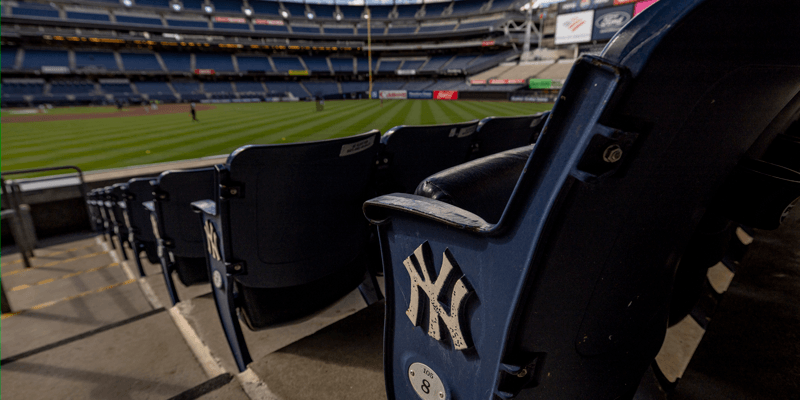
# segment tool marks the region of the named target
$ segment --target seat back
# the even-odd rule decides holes
[[[164,171],[152,185],[155,208],[159,218],[160,230],[160,236],[168,250],[176,257],[205,258],[205,240],[200,227],[200,219],[192,210],[190,206],[191,202],[214,197],[214,168],[201,168],[192,170]]]
[[[508,117],[488,117],[480,121],[475,138],[475,143],[472,158],[479,158],[535,143],[546,120],[550,113],[548,111],[526,116]]]
[[[182,283],[187,286],[208,281],[208,272],[205,258],[206,248],[200,217],[192,211],[190,204],[194,201],[211,198],[215,196],[214,176],[215,168],[202,168],[190,170],[170,171],[163,172],[153,184],[154,208],[158,218],[158,233],[165,250],[172,255],[171,259]]]
[[[400,192],[407,193],[412,193],[420,182],[428,176],[445,169],[465,162],[469,159],[470,147],[479,122],[476,120],[462,123],[445,125],[417,126],[400,126],[393,128],[384,134],[381,140],[382,146],[381,153],[379,157],[379,192],[384,193]]]
[[[373,195],[374,164],[380,133],[374,130],[357,136],[315,142],[275,145],[246,146],[234,152],[220,171],[217,211],[220,215],[227,263],[243,264],[245,272],[234,276],[245,299],[242,306],[251,328],[259,328],[308,313],[332,302],[355,288],[364,279],[369,227],[361,212],[362,203]],[[275,301],[281,302],[277,293],[293,300],[275,308]],[[311,287],[315,289],[300,296],[295,288]]]
[[[800,196],[800,176],[746,160],[759,159],[775,138],[800,116],[800,52],[787,52],[800,38],[795,22],[800,18],[800,3],[773,0],[759,3],[737,0],[674,0],[656,3],[635,17],[613,38],[600,57],[583,57],[576,62],[498,224],[488,224],[478,216],[440,202],[409,196],[385,196],[367,202],[366,213],[380,226],[387,278],[386,376],[389,398],[413,398],[425,382],[438,384],[445,398],[536,398],[559,399],[592,398],[630,398],[662,345],[666,329],[672,283],[679,260],[704,214],[736,215],[724,204],[739,204],[747,192],[762,197],[764,208],[777,211],[776,220],[788,205],[772,201]],[[430,286],[433,279],[445,279],[446,285]],[[446,309],[428,298],[444,299]]]
[[[119,183],[111,186],[110,196],[111,208],[115,218],[117,230],[121,241],[129,241],[130,226],[127,213],[125,200],[127,188],[127,183]]]
[[[150,178],[135,178],[128,181],[125,200],[127,208],[128,217],[128,221],[135,239],[141,242],[149,242],[156,243],[156,237],[154,235],[149,213],[143,205],[144,202],[153,201],[153,188],[151,184],[157,177]]]

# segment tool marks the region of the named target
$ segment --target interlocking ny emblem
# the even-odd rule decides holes
[[[403,263],[409,275],[411,283],[411,290],[409,306],[406,313],[415,327],[420,325],[423,314],[419,312],[424,306],[419,295],[420,287],[428,299],[428,335],[437,340],[442,340],[440,330],[440,321],[444,323],[448,330],[454,346],[458,350],[465,350],[472,346],[469,336],[462,331],[462,324],[466,316],[464,308],[468,297],[472,290],[449,250],[444,250],[442,267],[439,276],[435,278],[430,245],[426,241],[415,250]],[[447,287],[453,288],[447,297]],[[449,305],[442,304],[449,300]]]
[[[218,261],[222,261],[219,250],[219,239],[215,229],[213,225],[210,220],[206,220],[205,226],[204,228],[206,235],[207,246],[208,252],[211,256],[213,258]]]

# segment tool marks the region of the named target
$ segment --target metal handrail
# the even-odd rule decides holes
[[[20,206],[22,202],[21,191],[18,184],[12,180],[7,182],[6,176],[10,176],[71,169],[76,171],[80,182],[79,189],[81,196],[87,209],[87,215],[91,215],[87,201],[87,197],[88,189],[85,181],[83,172],[79,167],[70,165],[70,166],[49,167],[10,171],[3,171],[0,175],[0,188],[7,196],[3,200],[7,200],[17,216],[20,216]],[[25,251],[21,251],[26,269],[31,267],[29,258]],[[95,228],[95,221],[90,218],[90,223],[93,229]]]

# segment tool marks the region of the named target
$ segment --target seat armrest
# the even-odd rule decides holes
[[[531,153],[535,145],[529,145],[488,156],[459,165],[434,174],[422,181],[416,189],[415,194],[421,196],[451,204],[455,206],[481,216],[485,221],[496,223],[502,215]]]
[[[399,193],[377,197],[364,203],[363,210],[365,215],[373,224],[380,225],[388,222],[392,211],[399,211],[424,217],[456,228],[478,232],[488,231],[493,225],[488,223],[480,217],[468,211],[443,202],[419,196]]]
[[[191,206],[194,212],[199,213],[203,213],[215,216],[217,215],[216,206],[216,202],[206,199],[208,200],[202,200],[196,201],[191,203]]]
[[[150,212],[155,212],[155,206],[153,201],[146,201],[148,202],[143,202],[142,205]]]

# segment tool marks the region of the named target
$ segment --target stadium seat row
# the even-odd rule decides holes
[[[678,0],[655,3],[626,25],[600,55],[577,59],[543,128],[525,130],[528,135],[541,132],[532,148],[506,150],[429,175],[452,160],[468,158],[465,144],[478,128],[474,122],[447,126],[394,128],[378,144],[378,131],[329,141],[267,146],[246,146],[232,153],[225,165],[186,173],[206,173],[207,199],[189,199],[181,209],[188,215],[189,204],[203,215],[175,228],[194,227],[207,261],[204,279],[210,279],[221,320],[241,371],[250,360],[235,313],[238,308],[252,329],[304,315],[343,293],[329,286],[353,288],[364,281],[372,241],[360,210],[375,225],[385,279],[384,373],[388,398],[613,399],[664,398],[661,387],[644,397],[636,396],[643,376],[652,373],[663,389],[675,386],[692,356],[685,336],[666,363],[660,357],[668,327],[685,322],[703,332],[722,292],[711,270],[730,276],[752,229],[777,229],[800,198],[800,53],[785,51],[800,41],[800,31],[793,28],[800,14],[800,3],[770,0],[755,9],[745,0]],[[152,187],[159,254],[163,264],[179,241],[160,230],[159,202],[167,204],[196,183],[171,178],[168,171]],[[403,141],[406,131],[426,133]],[[114,210],[91,212],[116,218]],[[741,26],[753,27],[744,39]],[[106,208],[124,207],[106,200]],[[393,192],[365,201],[371,194]],[[733,37],[738,52],[729,52]],[[278,266],[270,275],[264,265]],[[294,303],[294,293],[307,296]],[[495,224],[485,216],[500,216]]]
[[[174,18],[174,25],[189,27],[208,27],[203,25],[181,24],[185,20],[178,17],[176,13],[183,12],[185,16],[198,17],[205,14],[215,15],[226,15],[237,14],[249,17],[270,17],[278,19],[309,20],[315,19],[332,21],[357,22],[363,20],[368,13],[375,20],[456,18],[485,13],[493,13],[508,10],[516,0],[496,0],[492,2],[484,0],[463,0],[419,5],[375,6],[321,5],[286,2],[252,0],[247,4],[240,0],[217,0],[206,3],[196,0],[180,2],[177,10],[169,0],[147,0],[131,1],[130,6],[122,4],[111,4],[103,0],[94,0],[108,7],[114,7],[117,24],[142,24],[161,25],[161,18],[152,18],[153,8],[160,8],[170,12],[166,15]],[[61,14],[55,3],[46,4],[31,2],[21,2],[9,7],[9,14],[3,9],[3,16],[57,19],[61,18]],[[79,7],[71,7],[65,10],[65,19],[98,22],[112,22],[109,13],[92,7],[82,7],[76,2]],[[134,14],[138,11],[142,16],[130,16],[125,14]]]
[[[136,53],[126,52],[41,49],[21,49],[13,47],[2,47],[2,70],[41,70],[42,68],[63,67],[76,72],[114,72],[118,71],[135,72],[191,72],[197,69],[209,69],[219,73],[283,73],[287,74],[291,71],[308,71],[314,75],[346,74],[365,73],[369,71],[369,60],[364,57],[342,57],[275,55],[196,53],[182,52]],[[373,72],[378,74],[387,73],[394,74],[399,70],[405,72],[434,73],[447,70],[461,71],[477,65],[495,65],[509,57],[513,52],[469,54],[406,58],[396,57],[384,59],[374,58],[372,68]],[[74,62],[70,62],[70,53],[74,53]]]
[[[376,236],[361,212],[362,203],[377,195],[396,192],[408,193],[429,191],[432,184],[420,185],[427,176],[473,159],[490,158],[493,165],[515,159],[515,166],[505,172],[506,178],[495,181],[498,196],[510,196],[515,174],[520,175],[519,160],[526,157],[549,113],[528,116],[493,118],[448,125],[395,127],[381,138],[377,131],[340,139],[291,144],[243,146],[232,153],[225,165],[192,170],[166,171],[157,177],[132,179],[128,182],[93,190],[87,199],[93,224],[103,234],[118,241],[125,260],[129,259],[125,247],[131,249],[140,274],[145,275],[140,258],[143,252],[151,263],[160,263],[173,305],[180,300],[171,275],[174,271],[185,286],[212,281],[219,314],[240,369],[251,361],[235,315],[238,307],[250,329],[261,329],[309,315],[359,286],[369,304],[381,297],[373,276],[382,270]],[[443,192],[434,197],[446,201]]]

